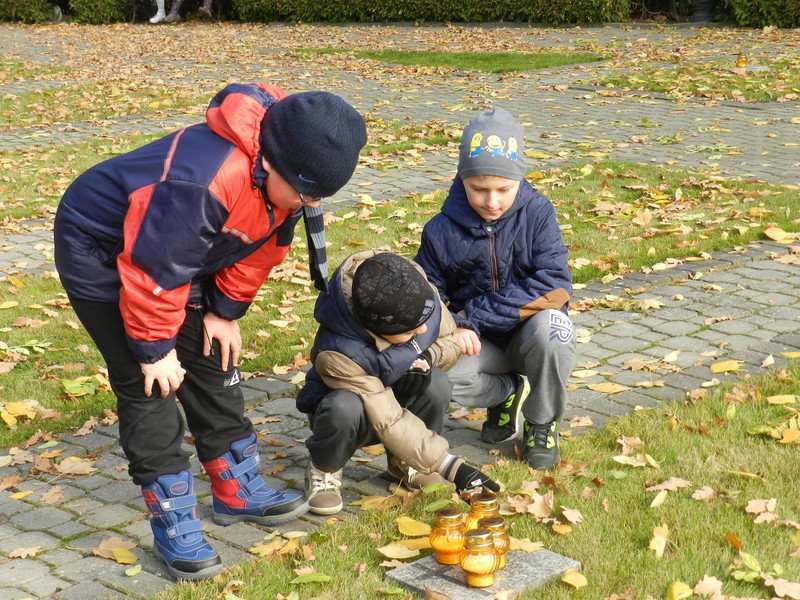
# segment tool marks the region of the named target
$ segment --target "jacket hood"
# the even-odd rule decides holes
[[[484,237],[488,235],[484,228],[489,223],[482,219],[478,213],[470,206],[462,179],[457,175],[452,184],[447,197],[442,207],[441,212],[451,219],[472,232],[479,237]],[[492,223],[496,229],[500,227],[522,208],[529,199],[529,194],[534,191],[531,185],[523,178],[514,201],[507,211],[496,221]]]
[[[274,104],[288,94],[276,87],[262,83],[244,84],[229,84],[213,97],[206,112],[207,124],[214,133],[233,143],[249,157],[251,162],[254,184],[260,187],[263,183],[266,173],[261,167],[260,136],[261,123],[267,111]]]

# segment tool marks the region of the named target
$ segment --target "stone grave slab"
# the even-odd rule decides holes
[[[539,588],[558,578],[570,568],[580,569],[580,563],[574,559],[546,550],[530,553],[514,549],[506,554],[507,565],[504,569],[495,573],[495,584],[485,588],[470,588],[466,583],[466,575],[459,565],[443,565],[436,562],[432,554],[386,573],[385,578],[414,593],[424,597],[425,587],[448,596],[452,600],[474,600],[482,598],[491,599],[501,590],[507,590],[519,593],[525,590]]]

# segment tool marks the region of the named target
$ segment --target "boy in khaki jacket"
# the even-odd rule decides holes
[[[444,478],[454,483],[461,494],[485,487],[496,492],[500,486],[459,457],[450,455],[448,442],[440,435],[453,388],[445,372],[462,354],[453,336],[456,325],[421,269],[410,260],[389,252],[368,249],[347,257],[330,279],[327,293],[320,293],[314,312],[320,325],[311,354],[313,365],[297,398],[297,408],[308,415],[312,434],[305,442],[310,454],[305,483],[311,513],[331,515],[343,507],[340,490],[342,470],[357,448],[381,442],[386,448],[390,475],[414,489]]]

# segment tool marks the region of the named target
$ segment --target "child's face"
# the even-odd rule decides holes
[[[484,221],[491,222],[500,218],[512,205],[519,189],[520,181],[492,175],[467,177],[463,181],[469,205],[479,214]]]
[[[299,193],[273,168],[269,164],[262,156],[262,165],[269,175],[265,181],[267,197],[272,205],[278,208],[285,209],[295,209],[302,205],[306,205],[315,207],[319,206],[320,200],[304,197],[302,201]]]
[[[390,335],[381,335],[382,338],[393,344],[402,344],[408,342],[416,335],[425,333],[427,330],[427,325],[424,323],[417,328],[408,332]]]

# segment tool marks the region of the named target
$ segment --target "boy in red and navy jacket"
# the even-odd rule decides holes
[[[242,317],[272,268],[283,261],[289,251],[296,223],[304,216],[315,284],[324,289],[326,272],[321,199],[336,193],[351,177],[367,135],[363,118],[339,96],[319,91],[291,94],[266,84],[230,84],[212,98],[204,123],[188,127],[133,151],[98,164],[79,176],[64,193],[55,218],[55,261],[60,276],[74,309],[107,362],[110,383],[117,397],[121,445],[129,461],[129,474],[141,488],[151,514],[155,550],[175,577],[189,579],[207,578],[222,571],[219,556],[203,538],[196,515],[188,455],[182,449],[183,421],[174,397],[180,401],[200,458],[212,482],[214,521],[223,525],[245,520],[273,526],[304,514],[309,507],[301,495],[268,488],[257,471],[259,459],[252,423],[244,417],[238,362],[242,342],[236,319]]]

